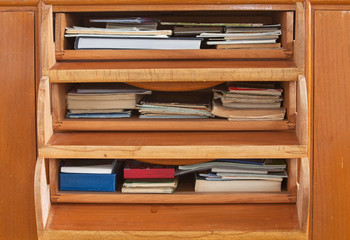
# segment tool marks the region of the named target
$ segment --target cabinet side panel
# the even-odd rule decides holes
[[[0,239],[13,240],[21,240],[19,239],[31,240],[36,239],[35,213],[34,210],[34,174],[36,155],[35,120],[35,76],[34,72],[35,68],[34,57],[34,12],[0,12],[0,29],[1,33],[0,44]]]
[[[350,190],[350,130],[349,126],[350,120],[350,86],[349,82],[350,72],[350,44],[349,40],[350,36],[350,11],[315,11],[314,16],[315,27],[314,32],[314,153],[313,211],[312,234],[314,240],[325,240],[332,239],[343,240],[350,239],[350,210],[349,206]]]

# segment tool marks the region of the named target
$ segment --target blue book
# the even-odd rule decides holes
[[[116,173],[108,174],[97,174],[75,173],[60,173],[60,177],[59,182],[61,192],[62,191],[105,191],[112,192],[116,191]]]
[[[66,117],[69,118],[129,118],[131,115],[131,111],[124,111],[126,112],[114,113],[73,113],[67,113]]]
[[[61,191],[106,191],[110,192],[112,191],[116,191],[116,183],[117,171],[120,165],[117,160],[109,159],[95,159],[73,160],[70,159],[61,161],[61,165],[59,179],[59,187]]]

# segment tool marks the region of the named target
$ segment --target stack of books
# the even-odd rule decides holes
[[[246,26],[225,26],[225,33],[214,33],[206,32],[202,33],[197,37],[208,39],[205,44],[211,45],[215,45],[219,49],[228,49],[247,48],[249,49],[254,48],[258,49],[265,48],[271,49],[276,48],[281,48],[281,44],[282,43],[278,42],[280,37],[282,33],[280,24],[273,25],[255,24],[249,24]]]
[[[125,180],[121,189],[122,193],[173,193],[178,185],[178,180],[174,176],[175,171],[175,167],[171,166],[159,165],[145,163],[134,160],[127,160],[124,167],[124,178]]]
[[[59,189],[62,191],[105,191],[112,192],[116,191],[116,181],[119,167],[118,160],[105,160],[99,159],[97,160],[65,160],[61,161],[60,171],[59,178]]]
[[[206,93],[198,92],[157,92],[153,94],[146,96],[137,106],[139,110],[140,114],[140,118],[207,118],[211,116],[210,101],[210,95]]]
[[[222,87],[213,89],[214,93],[212,112],[215,116],[228,118],[229,120],[236,121],[255,120],[253,121],[264,120],[283,120],[285,115],[285,108],[281,107],[283,89],[277,88],[269,88],[260,86],[258,87],[232,86],[227,87]]]
[[[288,177],[286,171],[286,164],[284,160],[279,160],[263,159],[259,160],[255,159],[247,160],[228,159],[224,160],[218,160],[210,162],[184,166],[179,166],[179,169],[175,175],[179,175],[192,172],[196,172],[195,192],[281,192],[281,183],[283,179]]]
[[[106,28],[92,27],[80,27],[76,26],[72,27],[67,27],[65,31],[65,37],[75,37],[75,49],[164,49],[199,49],[200,47],[201,39],[191,38],[176,38],[168,37],[172,35],[172,30],[157,30],[157,27],[159,20],[150,18],[134,17],[130,18],[97,19],[90,19],[90,22],[95,23],[106,23]]]
[[[82,84],[68,92],[66,97],[67,105],[67,118],[116,118],[131,117],[131,109],[136,109],[136,104],[145,96],[143,95],[151,94],[151,91],[131,86],[121,83],[105,83],[103,84]]]

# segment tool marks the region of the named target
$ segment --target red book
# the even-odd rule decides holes
[[[127,179],[151,178],[174,178],[175,169],[173,166],[157,165],[146,163],[141,162],[133,160],[128,160],[125,165],[124,170],[124,178]]]

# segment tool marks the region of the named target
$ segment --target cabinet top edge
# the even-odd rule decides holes
[[[44,3],[48,5],[64,6],[75,5],[142,5],[146,4],[159,5],[167,5],[172,4],[177,5],[181,4],[190,5],[194,5],[198,4],[202,5],[209,4],[220,4],[218,5],[225,4],[294,4],[298,2],[304,2],[304,0],[43,0]]]
[[[350,0],[310,0],[308,1],[312,4],[325,5],[343,5],[350,4]]]
[[[41,0],[4,0],[0,1],[0,6],[37,6],[40,1]]]

